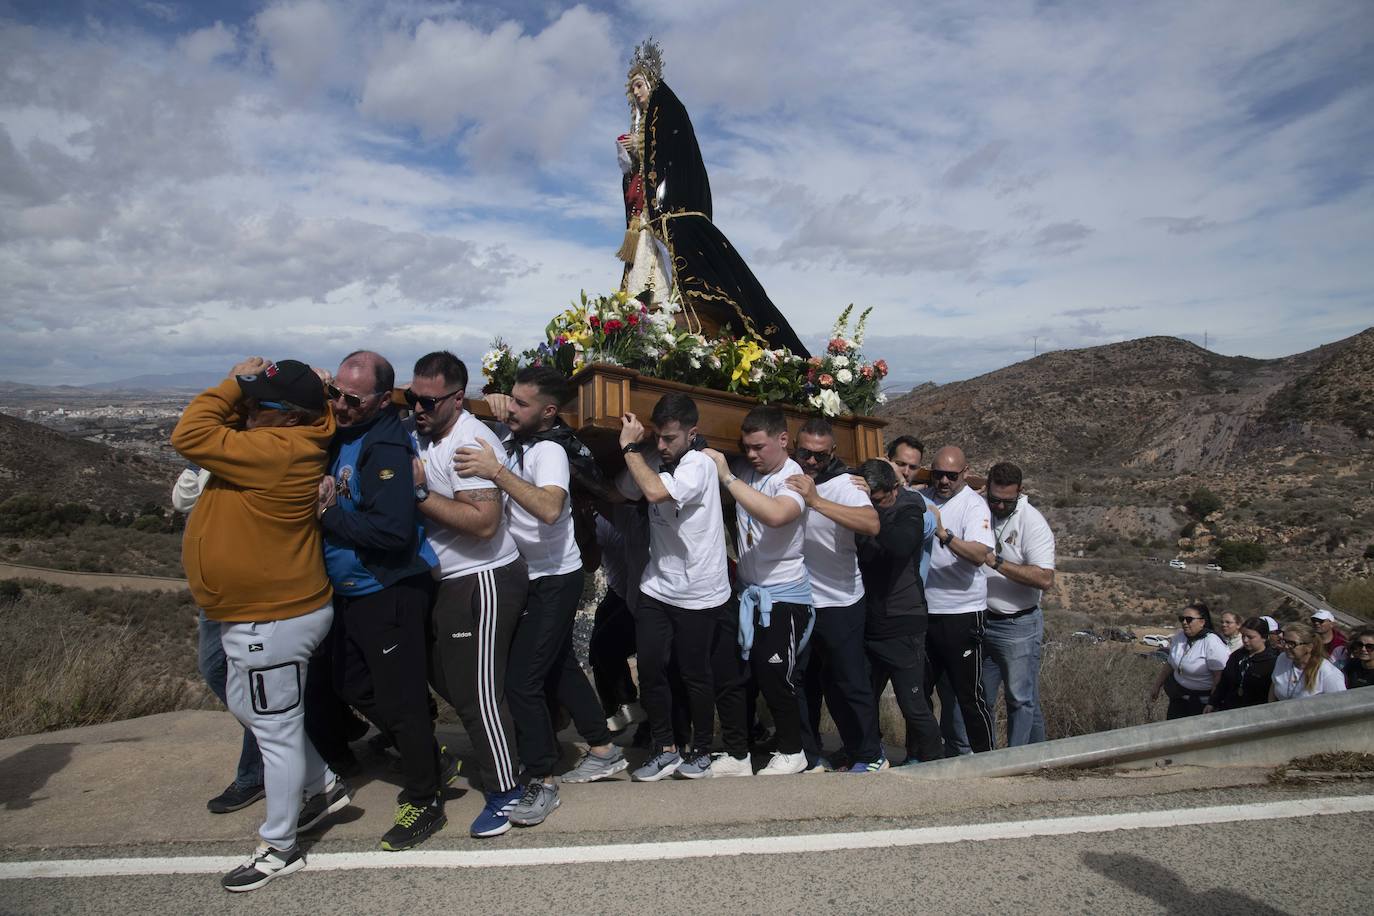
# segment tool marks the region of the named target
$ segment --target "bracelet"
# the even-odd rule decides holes
[[[723,484],[726,489],[734,482],[739,479],[736,475],[730,474],[726,479]]]

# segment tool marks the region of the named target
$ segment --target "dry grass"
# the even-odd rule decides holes
[[[1068,642],[1046,644],[1041,673],[1041,696],[1048,740],[1087,734],[1149,723],[1163,718],[1165,702],[1151,703],[1148,695],[1162,663],[1118,646]]]
[[[195,609],[186,594],[89,591],[25,582],[16,586],[9,584],[0,596],[0,738],[106,722],[180,709],[203,708],[214,702],[197,674]]]

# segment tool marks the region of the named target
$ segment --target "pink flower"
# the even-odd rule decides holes
[[[883,359],[879,359],[873,364],[880,377],[885,377],[888,373],[888,365]]]
[[[822,365],[823,361],[822,357],[818,356],[811,356],[808,361],[809,365],[814,367],[818,367]]]
[[[828,373],[822,373],[818,380],[820,385],[824,388],[829,388],[833,386],[834,380],[832,376]]]
[[[865,379],[872,379],[875,374],[875,368],[871,365],[864,365],[861,370],[861,373]]]
[[[829,352],[836,354],[844,353],[848,348],[846,340],[838,337],[830,340],[828,347]]]

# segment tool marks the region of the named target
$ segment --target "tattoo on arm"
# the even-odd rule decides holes
[[[492,488],[485,488],[476,490],[468,491],[468,497],[473,503],[499,501],[499,490]]]

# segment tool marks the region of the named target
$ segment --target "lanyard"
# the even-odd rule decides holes
[[[757,539],[755,532],[755,520],[744,507],[742,503],[736,502],[736,509],[743,524],[747,548],[753,548],[757,540],[761,540],[763,535],[763,527],[760,523],[758,527]],[[775,474],[782,470],[781,466],[759,480],[756,471],[750,470],[750,479],[746,482],[752,488],[761,492]]]

